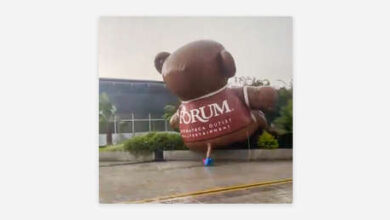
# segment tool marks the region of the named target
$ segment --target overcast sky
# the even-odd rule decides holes
[[[236,76],[255,76],[261,79],[265,78],[277,84],[276,80],[282,80],[288,83],[292,78],[292,19],[287,17],[172,17],[103,17],[99,21],[99,43],[98,66],[99,77],[130,79],[162,80],[161,75],[155,70],[153,61],[156,54],[161,51],[172,52],[181,46],[189,42],[201,39],[210,39],[220,42],[234,57],[237,69]]]

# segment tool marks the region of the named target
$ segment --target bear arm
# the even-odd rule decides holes
[[[247,89],[248,100],[249,108],[255,110],[260,110],[265,112],[273,110],[275,106],[277,99],[277,95],[276,90],[271,87],[262,87],[247,86],[243,87],[239,87],[233,88],[232,89],[239,99],[246,105],[246,102],[244,93],[244,89]]]
[[[276,104],[277,98],[277,93],[275,89],[269,86],[259,87],[248,86],[247,89],[248,97],[250,108],[254,109],[258,109],[265,112],[269,112],[274,110]]]

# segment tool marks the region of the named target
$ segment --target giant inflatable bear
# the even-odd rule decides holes
[[[170,121],[171,126],[179,129],[186,146],[192,150],[208,152],[203,162],[209,166],[212,162],[210,155],[212,149],[245,140],[258,129],[266,129],[268,125],[263,112],[272,110],[277,98],[277,92],[271,87],[257,87],[247,86],[236,88],[227,88],[228,78],[235,76],[236,69],[233,57],[220,43],[209,40],[199,40],[185,45],[175,51],[171,54],[167,52],[160,52],[155,58],[154,64],[158,72],[162,74],[163,79],[168,89],[180,98],[181,104]]]

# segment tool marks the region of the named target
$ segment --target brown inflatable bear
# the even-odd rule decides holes
[[[192,150],[203,151],[207,150],[207,154],[206,158],[209,158],[212,148],[228,145],[235,142],[244,141],[257,130],[261,128],[266,130],[267,124],[263,112],[272,110],[278,95],[272,87],[253,87],[249,86],[236,88],[227,88],[227,83],[229,78],[235,75],[236,69],[233,57],[221,44],[214,41],[206,40],[200,40],[185,45],[171,54],[167,52],[160,52],[155,59],[155,67],[162,75],[168,89],[181,99],[181,104],[178,110],[170,121],[171,126],[175,128],[180,128],[181,135],[187,147]]]

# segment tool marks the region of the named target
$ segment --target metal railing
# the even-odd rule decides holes
[[[138,132],[142,132],[163,131],[173,131],[173,130],[169,125],[169,124],[168,120],[161,118],[152,118],[151,114],[149,113],[147,118],[135,118],[135,117],[134,113],[131,113],[131,118],[129,119],[120,119],[119,117],[115,116],[113,121],[110,122],[113,123],[113,133],[115,134],[119,133],[123,133],[119,127],[125,123],[130,123],[131,125],[131,132],[123,132],[126,133],[132,133],[133,135]],[[137,132],[136,123],[138,122],[148,123],[146,124],[142,124],[145,126],[140,126],[144,128],[147,127],[147,130],[143,129],[138,129],[138,131]],[[163,126],[153,126],[154,122],[159,122],[163,123]],[[158,127],[157,129],[155,128]]]

